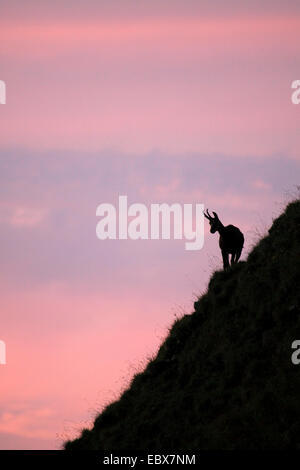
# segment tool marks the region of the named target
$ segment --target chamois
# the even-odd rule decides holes
[[[207,209],[206,213],[204,212],[205,217],[209,220],[210,228],[211,233],[219,232],[219,246],[222,252],[223,264],[224,269],[229,268],[229,254],[231,254],[231,265],[235,264],[239,259],[243,248],[244,242],[244,237],[241,231],[236,227],[232,225],[224,226],[219,219],[217,214],[213,212],[214,217],[210,216],[208,209]]]

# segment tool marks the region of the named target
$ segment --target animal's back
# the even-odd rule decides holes
[[[223,241],[226,245],[227,250],[229,253],[233,253],[237,251],[237,249],[238,249],[242,250],[244,243],[244,237],[241,231],[236,227],[232,225],[227,225],[229,226],[226,226],[223,234],[222,235]],[[220,246],[222,250],[222,248],[221,243],[222,245],[221,236],[220,238]]]

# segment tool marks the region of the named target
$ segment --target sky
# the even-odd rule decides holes
[[[204,247],[199,251],[185,251],[183,240],[99,240],[96,236],[96,208],[101,203],[117,204],[119,195],[128,195],[128,203],[200,203],[217,212],[224,223],[237,225],[245,235],[244,259],[258,239],[266,233],[272,221],[297,194],[300,172],[300,106],[291,103],[292,82],[300,78],[300,3],[296,1],[223,1],[165,0],[68,1],[0,0],[0,79],[6,83],[6,105],[0,105],[0,338],[6,343],[7,364],[0,366],[0,449],[59,449],[65,439],[76,436],[82,427],[90,425],[97,413],[127,387],[134,373],[141,370],[155,353],[176,317],[192,312],[193,303],[206,289],[211,273],[222,266],[217,237],[210,234],[206,224]]]

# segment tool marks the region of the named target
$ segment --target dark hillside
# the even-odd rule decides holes
[[[154,360],[149,363],[144,372],[135,376],[130,386],[117,401],[108,406],[95,420],[92,430],[84,430],[79,438],[64,444],[67,450],[95,449],[104,450],[146,450],[157,451],[165,449],[184,450],[217,449],[274,449],[300,448],[300,366],[291,363],[292,342],[300,336],[300,200],[289,205],[283,214],[275,220],[268,234],[251,252],[246,262],[241,262],[226,271],[218,271],[212,276],[207,293],[195,303],[195,312],[176,321]]]

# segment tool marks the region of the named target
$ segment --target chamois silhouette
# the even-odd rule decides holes
[[[218,232],[220,236],[219,239],[219,244],[222,254],[223,261],[223,265],[224,269],[229,268],[229,254],[231,254],[231,260],[230,264],[232,265],[238,262],[239,258],[240,258],[244,243],[244,236],[240,230],[236,227],[232,225],[224,226],[219,219],[218,215],[213,211],[214,218],[210,215],[208,209],[207,209],[206,213],[204,212],[205,217],[209,220],[210,228],[210,232],[213,233]]]

